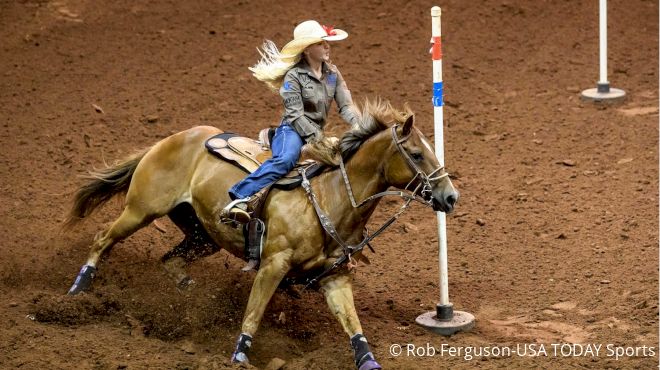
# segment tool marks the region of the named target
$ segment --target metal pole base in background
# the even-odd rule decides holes
[[[466,312],[453,310],[453,306],[451,303],[448,305],[437,304],[436,311],[431,311],[421,315],[416,318],[416,322],[423,327],[431,332],[445,336],[450,336],[461,331],[467,331],[473,328],[475,323],[475,319],[473,315]]]
[[[598,83],[596,88],[587,89],[583,91],[581,95],[583,99],[596,102],[611,103],[621,102],[625,98],[626,94],[623,90],[614,88],[610,88],[609,83]]]

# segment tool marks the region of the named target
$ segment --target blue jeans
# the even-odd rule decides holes
[[[239,199],[251,196],[267,186],[277,181],[293,169],[299,159],[301,150],[304,143],[302,139],[296,131],[288,124],[282,123],[276,130],[271,143],[272,157],[264,162],[256,171],[252,173],[229,189],[229,194],[232,199]]]

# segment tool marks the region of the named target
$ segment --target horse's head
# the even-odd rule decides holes
[[[359,128],[355,128],[343,137],[341,143],[341,150],[344,158],[350,157],[366,141],[378,142],[377,148],[371,155],[380,155],[381,172],[386,184],[397,188],[410,190],[416,195],[421,197],[437,211],[451,212],[459,198],[459,194],[452,184],[448,174],[438,161],[429,142],[421,132],[414,125],[414,114],[406,107],[406,112],[401,112],[395,109],[388,103],[379,100],[375,101],[366,101],[361,113],[362,121]]]
[[[431,204],[435,211],[451,212],[454,208],[459,196],[443,166],[441,166],[428,141],[421,131],[414,127],[414,115],[409,115],[403,124],[395,124],[390,129],[393,149],[391,159],[384,165],[385,176],[389,183],[396,187],[410,190]]]

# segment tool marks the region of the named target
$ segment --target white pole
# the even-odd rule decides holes
[[[443,91],[442,68],[441,29],[441,9],[435,5],[431,10],[432,20],[432,39],[433,45],[432,49],[433,69],[433,94],[434,116],[434,135],[435,153],[441,166],[444,166],[444,144],[443,121]],[[448,284],[447,247],[446,224],[446,214],[443,212],[437,212],[438,227],[440,290],[440,305],[449,305]]]
[[[581,94],[584,99],[599,102],[604,102],[608,101],[612,102],[619,101],[625,98],[626,92],[620,89],[611,88],[607,76],[607,0],[599,0],[599,64],[600,68],[599,73],[599,78],[596,88],[586,89]]]
[[[474,326],[475,319],[473,315],[466,312],[453,310],[453,305],[449,302],[448,283],[446,220],[446,214],[442,212],[437,212],[438,228],[439,258],[440,292],[440,301],[436,306],[436,310],[421,315],[416,318],[416,322],[425,328],[435,333],[447,336],[452,335],[460,331],[468,330]],[[444,166],[443,99],[442,62],[441,33],[441,9],[435,5],[431,10],[432,22],[432,46],[431,51],[433,63],[433,93],[435,146],[435,152],[440,165]]]
[[[600,79],[598,83],[604,85],[609,83],[607,79],[607,0],[599,0],[599,17],[600,57]]]

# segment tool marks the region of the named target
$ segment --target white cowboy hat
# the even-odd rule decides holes
[[[280,52],[283,59],[293,59],[300,55],[305,48],[313,44],[323,41],[337,41],[342,40],[348,37],[348,33],[343,30],[334,28],[331,26],[324,26],[313,20],[308,20],[301,23],[293,31],[294,39],[285,45]]]

